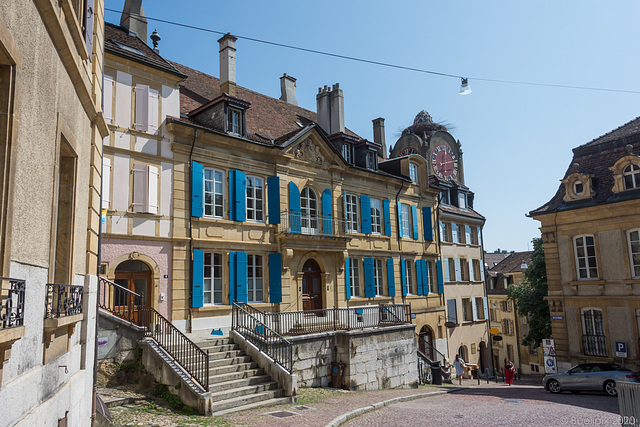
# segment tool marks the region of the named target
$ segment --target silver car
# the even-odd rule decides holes
[[[612,396],[617,396],[616,382],[622,381],[629,382],[640,382],[640,373],[634,372],[618,364],[606,363],[587,363],[575,366],[566,372],[557,374],[548,375],[543,378],[543,384],[546,389],[552,393],[559,393],[563,391],[569,391],[572,393],[578,393],[581,391],[603,391]]]

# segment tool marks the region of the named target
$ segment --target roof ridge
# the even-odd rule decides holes
[[[628,126],[635,121],[639,120],[640,116],[638,116],[625,123],[599,136],[584,144],[578,146],[573,150],[578,150],[587,146],[603,143],[608,141],[597,142],[598,140],[603,139],[608,136]]]

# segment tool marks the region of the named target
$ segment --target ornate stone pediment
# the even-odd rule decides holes
[[[322,166],[326,166],[328,162],[319,145],[315,143],[309,138],[307,138],[295,148],[294,153],[295,158],[298,159],[305,160],[311,163]]]

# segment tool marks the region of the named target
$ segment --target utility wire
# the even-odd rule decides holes
[[[521,85],[572,89],[623,93],[640,94],[640,91],[582,86],[542,83],[512,80],[508,80],[474,77],[469,77],[417,68],[377,61],[360,58],[296,46],[233,34],[236,38],[255,42],[290,49],[347,60],[398,69],[412,71],[427,74],[459,79],[466,78],[470,80]],[[145,16],[148,20],[200,31],[222,35],[228,34],[220,31],[162,19]],[[105,11],[124,14],[124,12],[115,9],[105,8]],[[134,14],[129,15],[140,17],[140,15]]]

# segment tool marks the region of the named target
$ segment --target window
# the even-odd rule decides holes
[[[227,132],[237,135],[244,135],[244,128],[243,111],[239,109],[230,107],[228,109]]]
[[[346,163],[351,164],[353,164],[353,148],[351,144],[347,143],[343,143],[342,148],[342,155]]]
[[[404,237],[408,237],[412,236],[412,215],[410,207],[408,204],[401,204],[402,228],[402,233]]]
[[[139,131],[142,131],[154,134],[157,133],[159,118],[159,91],[152,89],[147,85],[140,84],[135,86],[135,115],[134,128]]]
[[[410,178],[413,183],[418,183],[418,178],[417,165],[412,163],[410,163],[409,166],[409,172]]]
[[[447,258],[448,272],[448,281],[453,282],[457,281],[456,280],[455,267],[455,262],[453,258]]]
[[[573,192],[575,196],[580,196],[583,194],[584,190],[584,186],[582,182],[578,181],[575,181],[573,185]]]
[[[384,294],[383,270],[382,260],[378,259],[374,259],[374,272],[375,288],[375,292],[376,296],[383,296]]]
[[[533,346],[534,345],[530,345],[530,349],[529,347],[530,353],[532,355],[537,355],[538,353],[538,348]],[[532,367],[534,366],[532,363]],[[537,364],[536,367],[537,369]]]
[[[345,197],[346,221],[346,231],[351,232],[358,232],[358,206],[357,199],[356,195],[350,194],[346,194]]]
[[[473,272],[473,276],[472,280],[476,281],[480,281],[481,279],[480,261],[478,260],[472,260]]]
[[[624,185],[625,189],[632,189],[640,187],[640,167],[635,164],[631,164],[624,169],[623,173]]]
[[[504,319],[502,320],[503,328],[503,333],[506,335],[512,335],[514,334],[513,321],[510,319]]]
[[[350,285],[351,295],[352,297],[356,297],[360,296],[360,289],[359,270],[358,259],[353,258],[349,258],[350,280],[349,287]]]
[[[502,311],[509,312],[511,311],[511,302],[509,301],[501,301],[501,307]]]
[[[376,170],[377,168],[377,153],[374,151],[370,150],[366,152],[366,168],[372,170]]]
[[[224,191],[223,178],[224,175],[222,171],[209,168],[204,168],[204,215],[210,217],[216,217],[223,218]]]
[[[135,164],[133,171],[133,199],[132,204],[133,212],[156,214],[158,213],[158,168],[154,166],[138,164]]]
[[[441,194],[440,202],[445,205],[450,205],[450,198],[449,189],[446,189],[442,191]]]
[[[263,197],[264,191],[264,182],[262,178],[251,176],[246,176],[246,212],[247,220],[260,222],[264,221],[264,216],[263,205],[264,201]]]
[[[483,298],[477,297],[475,300],[476,309],[477,317],[478,320],[483,320],[485,319],[484,314],[484,303]]]
[[[461,224],[457,224],[457,228],[458,232],[457,235],[458,241],[457,243],[461,244],[465,244],[466,242],[465,230],[465,226]]]
[[[636,278],[640,277],[640,229],[635,229],[627,232],[631,271],[632,277]]]
[[[585,355],[594,356],[607,356],[606,340],[602,310],[591,308],[581,310],[582,319],[583,337],[583,346]]]
[[[576,236],[574,240],[576,260],[577,279],[590,279],[598,277],[598,272],[596,258],[594,237],[592,235]]]
[[[469,281],[469,267],[468,260],[464,258],[460,258],[460,266],[461,274],[460,272],[461,281]]]
[[[466,321],[472,321],[472,312],[471,299],[467,298],[462,298],[462,302],[463,320]]]
[[[204,253],[203,296],[203,304],[223,304],[222,297],[222,255],[218,253]]]
[[[318,203],[316,194],[311,188],[305,187],[301,193],[301,221],[302,233],[307,234],[316,234],[318,230]]]
[[[490,308],[489,311],[490,317],[490,321],[492,322],[496,322],[497,320],[496,314],[496,310],[494,308]]]
[[[458,207],[461,209],[466,209],[467,203],[467,194],[462,192],[459,192],[458,197]]]
[[[378,199],[373,199],[373,197],[370,201],[371,209],[371,218],[372,234],[382,234],[382,216],[381,201]]]
[[[413,262],[408,260],[405,263],[405,275],[407,287],[407,292],[410,294],[417,294],[417,289],[414,289],[414,283],[412,279],[413,275],[412,272],[412,266]]]
[[[426,262],[427,272],[427,278],[423,278],[423,281],[425,281],[426,291],[429,293],[434,293],[435,291],[434,284],[433,263],[432,261],[428,261]]]
[[[478,239],[478,229],[475,227],[470,227],[470,240],[469,244],[474,245],[478,245],[479,240]]]
[[[443,222],[442,225],[442,241],[445,242],[451,242],[452,240],[452,228],[450,223]]]
[[[261,255],[247,255],[247,302],[263,302],[263,260]]]
[[[74,219],[76,215],[75,199],[76,193],[77,156],[72,147],[62,136],[60,142],[59,155],[57,163],[56,177],[55,212],[55,230],[53,246],[54,265],[51,279],[55,284],[73,284],[74,236]]]

